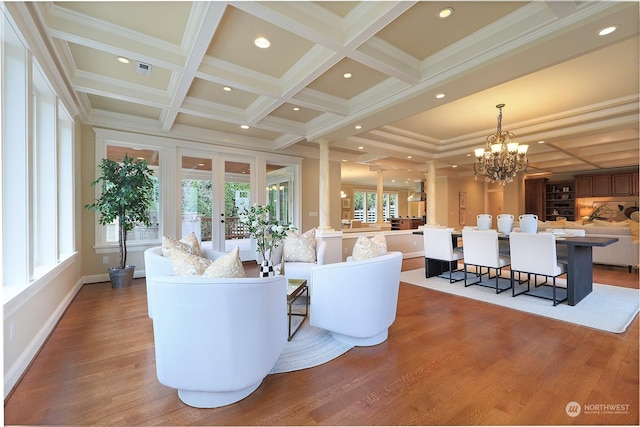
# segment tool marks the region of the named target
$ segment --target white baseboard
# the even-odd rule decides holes
[[[107,272],[106,274],[83,276],[82,281],[83,284],[88,284],[106,282],[110,281],[109,275]],[[136,270],[134,273],[134,278],[139,278],[146,277],[145,270]]]

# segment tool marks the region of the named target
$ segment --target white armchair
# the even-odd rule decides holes
[[[369,346],[383,343],[388,338],[388,329],[395,320],[402,262],[402,252],[390,252],[384,255],[369,259],[334,263],[311,268],[310,295],[311,301],[310,324],[319,328],[329,330],[337,340],[357,346]]]
[[[216,279],[198,276],[159,276],[149,279],[154,290],[151,296],[154,309],[153,328],[155,347],[157,377],[161,384],[178,390],[179,399],[192,407],[211,408],[231,404],[244,398],[256,390],[275,364],[287,341],[286,279],[281,276],[261,278]]]
[[[285,262],[284,274],[287,279],[305,279],[309,283],[311,283],[311,270],[312,268],[326,263],[326,254],[327,242],[320,239],[315,239],[316,262],[293,262],[289,261]],[[274,268],[276,273],[280,270],[283,250],[283,245],[281,245],[273,251],[272,261],[276,264]]]
[[[170,276],[174,274],[173,267],[172,258],[163,256],[162,251],[162,246],[150,248],[144,252],[146,285],[147,289],[148,314],[150,318],[153,318],[152,311],[152,307],[150,298],[151,288],[149,279],[158,276]],[[211,242],[203,242],[201,245],[201,256],[208,259],[215,260],[226,254],[225,252],[212,249]]]

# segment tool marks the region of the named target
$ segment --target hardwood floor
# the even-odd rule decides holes
[[[397,316],[387,341],[377,346],[355,348],[331,362],[308,370],[267,376],[261,386],[247,398],[235,404],[215,409],[195,409],[180,403],[175,390],[159,385],[155,373],[152,323],[147,314],[145,281],[139,278],[130,289],[113,290],[108,283],[84,285],[19,384],[5,402],[4,420],[7,425],[506,425],[626,424],[639,425],[639,322],[637,316],[625,334],[612,334],[401,283]],[[638,288],[638,271],[630,274],[624,268],[596,267],[595,282]],[[598,413],[582,413],[573,419],[564,409],[572,400],[582,405],[618,405],[622,413],[610,413],[601,406],[589,407]],[[423,267],[422,257],[403,261],[403,270]]]

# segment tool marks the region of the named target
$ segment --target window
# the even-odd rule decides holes
[[[2,256],[3,262],[2,275],[5,302],[52,269],[75,251],[74,226],[75,191],[73,177],[74,154],[73,121],[62,105],[44,73],[32,56],[10,18],[3,14],[0,65],[2,113],[2,154],[0,159],[2,167]]]
[[[359,191],[354,191],[354,219],[362,221],[364,223],[373,223],[377,222],[377,192]],[[398,201],[398,193],[383,193],[383,211],[384,221],[388,221],[388,217],[397,217]]]

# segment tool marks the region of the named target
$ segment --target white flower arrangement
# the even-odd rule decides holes
[[[254,204],[249,208],[241,207],[239,211],[240,221],[248,227],[248,231],[252,238],[256,239],[257,252],[261,253],[262,259],[271,261],[271,255],[274,249],[278,247],[285,238],[288,232],[298,230],[293,224],[286,225],[282,225],[270,220],[270,211],[268,206]]]

